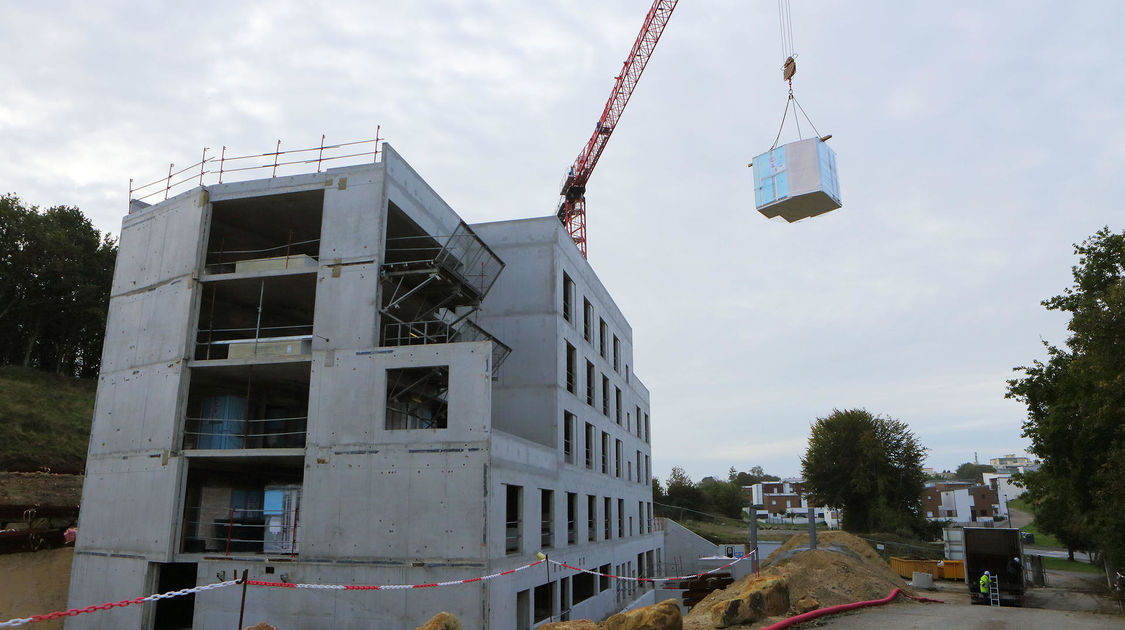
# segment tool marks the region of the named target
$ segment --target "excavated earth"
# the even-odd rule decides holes
[[[848,533],[835,531],[818,534],[818,550],[808,550],[808,534],[794,536],[767,558],[758,577],[749,576],[720,591],[712,592],[685,616],[683,626],[684,630],[699,630],[724,627],[761,628],[797,613],[851,602],[884,598],[896,588],[908,590],[905,583],[878,555],[866,542]],[[727,624],[722,621],[732,617],[725,612],[735,607],[731,601],[740,598],[748,600],[768,582],[783,579],[788,589],[788,610],[780,610],[781,606],[762,607],[756,615],[742,614],[755,619]]]

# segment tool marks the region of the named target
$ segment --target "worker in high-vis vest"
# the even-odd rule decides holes
[[[985,571],[981,576],[979,584],[980,588],[980,592],[985,595],[989,594],[991,580],[989,571]]]

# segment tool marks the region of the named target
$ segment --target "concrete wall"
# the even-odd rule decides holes
[[[208,206],[208,195],[196,189],[124,219],[112,291],[87,462],[87,470],[68,603],[74,608],[148,594],[148,562],[167,562],[172,555],[184,461],[176,455],[181,395],[186,385],[185,364],[193,342],[197,291],[195,278],[202,253],[203,224]],[[138,628],[142,620],[140,607],[121,613],[122,623]],[[104,620],[73,618],[67,627],[103,627]]]
[[[664,535],[665,561],[668,571],[672,571],[674,567],[678,566],[677,574],[688,575],[714,568],[699,561],[699,558],[714,555],[716,548],[714,544],[683,526],[670,519],[664,518]]]

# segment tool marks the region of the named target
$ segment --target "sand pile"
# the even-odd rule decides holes
[[[691,610],[684,620],[684,630],[724,627],[715,623],[719,616],[712,613],[751,588],[754,582],[782,578],[787,581],[790,606],[789,615],[797,613],[797,608],[824,607],[857,601],[883,598],[896,588],[906,588],[905,584],[865,541],[845,532],[826,532],[818,535],[818,550],[809,551],[807,534],[794,536],[766,559],[759,577],[748,576],[723,590],[712,593]],[[782,617],[770,617],[742,627],[754,627],[774,622]]]

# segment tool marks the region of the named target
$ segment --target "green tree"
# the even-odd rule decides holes
[[[1022,433],[1031,440],[1031,451],[1043,460],[1039,471],[1022,475],[1039,525],[1071,548],[1100,550],[1115,567],[1125,564],[1125,530],[1119,523],[1125,504],[1125,380],[1125,233],[1111,233],[1107,226],[1074,248],[1079,261],[1072,269],[1073,284],[1061,294],[1041,302],[1048,310],[1070,313],[1069,334],[1062,348],[1046,342],[1047,360],[1016,368],[1021,376],[1009,381],[1008,397],[1022,401],[1029,409]]]
[[[24,205],[15,195],[0,196],[0,364],[16,364],[73,376],[94,377],[98,372],[117,245],[108,235],[103,236],[77,208],[60,206],[41,211],[36,207]]]
[[[666,495],[668,505],[696,511],[703,511],[703,495],[699,488],[694,484],[684,469],[680,467],[673,467],[666,485]]]
[[[967,480],[972,480],[981,481],[983,473],[987,472],[992,473],[996,472],[995,466],[987,464],[979,464],[971,462],[965,462],[960,465],[955,472],[956,479]]]
[[[711,513],[719,514],[732,518],[741,518],[743,509],[747,505],[747,500],[740,486],[732,482],[714,480],[699,483],[699,489],[703,496],[704,510]]]
[[[873,415],[864,409],[834,410],[826,418],[818,418],[813,425],[807,452],[801,461],[805,486],[815,503],[843,509],[843,529],[853,532],[894,531],[923,532],[926,524],[921,516],[921,494],[925,483],[921,465],[925,450],[904,422]]]
[[[728,476],[728,480],[741,487],[748,486],[767,481],[780,481],[780,477],[765,473],[761,466],[754,466],[747,472],[739,472],[732,466],[729,471]]]

